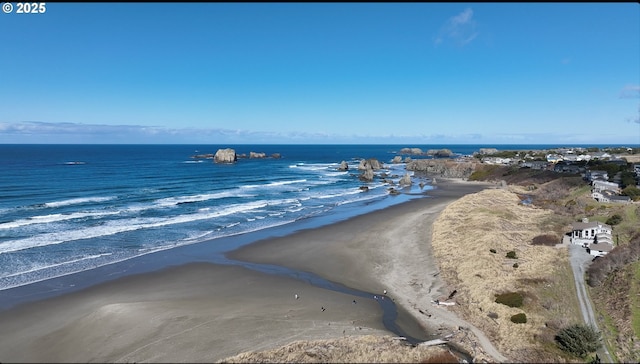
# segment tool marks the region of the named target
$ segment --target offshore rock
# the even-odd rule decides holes
[[[423,153],[423,151],[419,148],[403,148],[400,150],[400,154],[405,154],[418,155],[422,155]]]
[[[365,160],[364,159],[360,161],[358,168],[358,170],[367,170],[369,167],[374,170],[378,170],[382,168],[381,164],[378,160],[374,158],[370,158]]]
[[[347,171],[349,169],[348,164],[346,161],[342,161],[340,164],[340,165],[337,169],[340,171]]]
[[[400,156],[395,156],[392,161],[393,164],[397,164],[402,163],[402,157]]]
[[[255,152],[251,151],[249,155],[250,160],[251,159],[258,158],[266,158],[266,154],[262,152]]]
[[[439,157],[449,157],[453,156],[453,152],[451,150],[447,149],[438,149],[440,150],[433,149],[429,149],[426,154],[430,156]]]
[[[494,148],[480,148],[479,150],[479,154],[485,155],[489,155],[493,154],[498,153],[498,149]]]
[[[402,187],[403,186],[411,186],[412,184],[411,175],[410,177],[409,173],[405,173],[405,174],[400,180],[398,184]]]
[[[233,163],[237,161],[237,156],[235,150],[230,148],[225,148],[227,149],[218,149],[214,156],[214,162],[217,163]]]
[[[371,165],[368,165],[366,170],[362,173],[360,174],[359,179],[363,181],[369,182],[373,181],[374,176],[373,167],[372,169]]]

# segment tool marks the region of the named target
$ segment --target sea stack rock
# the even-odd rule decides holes
[[[348,164],[346,161],[342,161],[340,164],[340,165],[337,169],[340,171],[347,171],[349,169]]]
[[[392,161],[393,164],[397,164],[402,163],[402,157],[400,156],[395,156]]]
[[[370,158],[365,160],[364,159],[360,161],[358,168],[358,170],[366,170],[370,168],[373,170],[378,170],[382,168],[382,166],[378,160],[374,158]]]
[[[374,173],[372,168],[371,165],[368,165],[364,172],[360,174],[359,179],[366,182],[370,182],[373,181],[374,177]]]
[[[251,151],[248,158],[253,159],[259,158],[257,159],[266,158],[266,154],[262,152],[255,152]]]
[[[409,174],[408,173],[404,173],[406,174],[400,179],[399,184],[401,186],[411,186],[412,184],[411,178]]]
[[[237,155],[234,149],[228,148],[226,149],[220,149],[215,153],[214,158],[214,162],[217,163],[233,163],[237,161]]]

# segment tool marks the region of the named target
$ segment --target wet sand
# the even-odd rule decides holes
[[[392,335],[382,324],[382,310],[374,299],[357,298],[356,304],[353,296],[316,287],[294,278],[264,274],[241,267],[198,262],[155,272],[129,276],[61,296],[23,305],[0,312],[0,362],[213,362],[242,352],[270,349],[295,341],[333,338],[345,335]],[[273,264],[316,274],[321,277],[359,290],[381,294],[385,291],[402,308],[399,323],[408,331],[431,330],[452,326],[445,310],[431,307],[431,300],[449,294],[448,289],[437,277],[437,266],[430,253],[431,224],[446,205],[465,194],[479,191],[488,185],[438,180],[437,189],[428,193],[431,197],[415,200],[323,227],[300,231],[287,236],[268,239],[244,247],[227,255],[232,258],[250,262]]]

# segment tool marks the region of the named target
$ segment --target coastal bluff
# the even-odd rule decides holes
[[[426,174],[430,176],[437,176],[447,178],[468,178],[475,170],[477,163],[472,161],[459,161],[447,159],[418,159],[409,161],[406,165],[406,171],[412,171]]]

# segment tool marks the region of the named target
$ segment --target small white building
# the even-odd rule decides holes
[[[570,235],[570,240],[572,244],[578,244],[588,248],[588,245],[593,243],[598,244],[602,241],[603,243],[608,242],[612,242],[612,226],[596,221],[590,223],[586,217],[582,222],[576,222],[572,224],[572,231]]]
[[[601,243],[593,244],[593,243],[588,245],[587,250],[589,254],[597,257],[601,257],[609,253],[613,248],[613,244],[605,243]]]
[[[595,192],[601,192],[605,190],[613,191],[613,192],[617,193],[621,192],[618,184],[613,182],[609,182],[600,180],[594,180],[592,183],[592,191]]]

